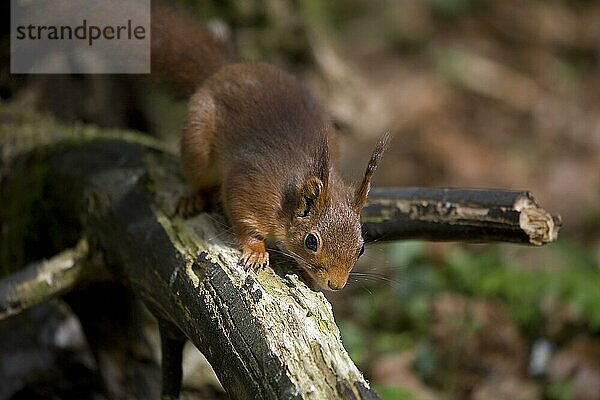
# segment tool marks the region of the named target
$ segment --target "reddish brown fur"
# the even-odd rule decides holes
[[[187,93],[191,93],[209,76],[226,63],[236,62],[239,58],[230,43],[223,39],[215,37],[207,28],[200,24],[193,18],[182,11],[174,8],[163,6],[160,1],[152,1],[151,58],[152,74]]]
[[[196,91],[189,101],[187,120],[181,142],[183,172],[191,186],[197,190],[220,183],[223,207],[242,251],[242,262],[246,267],[268,265],[268,254],[265,247],[276,248],[292,257],[320,287],[327,289],[342,289],[363,245],[359,217],[368,189],[370,173],[358,191],[344,183],[330,161],[330,154],[337,154],[331,123],[315,99],[289,74],[269,64],[251,62],[229,63],[232,57],[222,55],[209,39],[206,45],[199,45],[191,60],[211,60],[211,65],[199,68],[201,76],[208,70],[213,72]],[[306,247],[305,240],[310,233],[319,238],[316,252]],[[189,77],[192,64],[185,63],[185,72],[178,77]],[[199,31],[195,42],[202,41],[208,33]]]

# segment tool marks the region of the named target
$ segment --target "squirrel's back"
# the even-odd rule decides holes
[[[214,131],[223,133],[215,138],[215,150],[220,154],[227,155],[229,162],[254,164],[261,163],[269,163],[271,169],[277,168],[278,163],[287,164],[292,160],[298,160],[297,169],[319,167],[311,165],[321,157],[322,147],[328,134],[329,120],[314,97],[290,74],[270,64],[258,62],[245,62],[225,66],[205,82],[203,87],[207,89],[217,104],[218,115]],[[244,152],[243,149],[252,149],[252,153]],[[234,150],[238,155],[231,154]]]

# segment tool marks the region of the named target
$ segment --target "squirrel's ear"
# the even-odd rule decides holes
[[[385,134],[381,136],[372,154],[363,179],[361,184],[356,191],[353,207],[356,213],[359,214],[364,206],[370,189],[372,176],[376,170],[387,147],[390,135],[387,131]]]
[[[315,208],[322,209],[325,205],[327,198],[329,175],[329,155],[327,137],[326,135],[323,141],[318,165],[316,166],[315,175],[308,176],[304,181],[301,188],[296,211],[296,216],[305,217]]]
[[[319,199],[323,194],[323,190],[324,186],[322,181],[318,177],[314,176],[309,176],[304,182],[301,189],[297,207],[296,211],[296,215],[300,217],[307,217],[315,205],[315,204],[319,204]]]

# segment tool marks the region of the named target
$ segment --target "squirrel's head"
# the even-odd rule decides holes
[[[318,171],[302,180],[299,188],[295,189],[295,208],[292,222],[288,230],[285,252],[292,256],[299,265],[318,286],[327,290],[339,290],[345,286],[350,272],[364,250],[364,241],[361,234],[360,213],[366,202],[372,178],[387,144],[389,135],[385,134],[380,139],[372,155],[361,184],[354,190],[343,183],[330,169],[326,142],[323,151],[322,163],[318,167]]]

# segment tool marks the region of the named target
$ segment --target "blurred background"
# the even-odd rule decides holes
[[[173,1],[232,39],[240,53],[247,58],[272,62],[298,75],[329,110],[341,136],[341,167],[348,180],[359,180],[376,138],[389,129],[394,138],[374,181],[376,186],[435,186],[507,188],[532,191],[545,209],[562,215],[563,225],[558,241],[539,249],[515,245],[470,245],[450,243],[402,242],[370,245],[345,290],[329,295],[347,350],[383,399],[539,399],[556,400],[600,398],[600,2],[592,0],[306,0],[257,0],[197,1]],[[3,101],[49,114],[63,121],[139,130],[162,139],[176,152],[186,104],[185,95],[143,77],[122,75],[9,75],[8,22],[1,29],[0,95]],[[187,397],[197,393],[224,398],[196,350],[191,349],[186,359]],[[38,380],[37,387],[47,385],[38,398],[100,398],[93,387],[72,393]],[[77,328],[64,305],[55,305],[65,330],[78,339]],[[94,375],[94,363],[84,356],[74,375],[79,379]],[[32,398],[31,382],[5,396],[9,398]],[[14,340],[0,332],[0,348],[14,347]],[[50,357],[48,363],[61,369],[60,358]],[[9,2],[2,2],[2,14],[8,19]],[[85,349],[84,339],[73,347]]]

